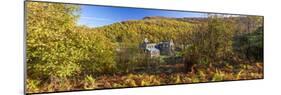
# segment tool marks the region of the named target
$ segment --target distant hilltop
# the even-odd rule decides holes
[[[169,17],[159,16],[146,16],[148,17],[144,17],[143,20],[158,19],[163,19],[172,20],[185,21],[183,22],[197,23],[207,21],[207,18],[201,17],[190,17],[176,18]]]

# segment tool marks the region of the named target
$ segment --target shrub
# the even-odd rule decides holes
[[[236,37],[235,46],[236,47],[235,50],[247,58],[247,59],[257,61],[263,61],[263,26],[260,27],[256,29],[258,30],[255,30],[255,31],[242,35]]]
[[[194,64],[198,64],[221,63],[223,62],[225,58],[229,58],[230,55],[234,53],[232,52],[233,34],[233,24],[231,20],[226,20],[222,18],[224,17],[214,16],[210,16],[207,23],[202,24],[197,26],[196,32],[193,33],[193,37],[191,40],[191,45],[190,47],[186,49],[185,60],[185,64],[192,64],[187,66],[189,70],[193,65]]]
[[[96,79],[95,79],[91,76],[86,76],[83,81],[84,87],[84,89],[93,89],[97,86],[96,85],[95,82],[96,84]]]

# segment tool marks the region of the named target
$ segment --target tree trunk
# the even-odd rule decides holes
[[[193,60],[197,60],[193,58],[195,57],[193,55],[189,55],[185,57],[184,60],[184,67],[185,67],[184,71],[187,73],[194,71],[192,70],[194,69],[192,69],[195,63]]]

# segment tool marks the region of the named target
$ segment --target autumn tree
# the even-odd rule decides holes
[[[217,64],[221,63],[232,54],[233,27],[233,23],[227,19],[226,18],[228,17],[214,15],[210,15],[208,18],[208,22],[204,23],[200,25],[194,30],[195,32],[192,39],[191,40],[191,45],[187,50],[185,56],[185,62],[187,69],[187,71],[191,71],[193,64]]]
[[[74,29],[76,20],[78,16],[74,13],[80,9],[77,6],[51,3],[28,2],[27,5],[27,19],[27,36],[27,62],[28,76],[32,78],[43,78],[60,77],[64,77],[71,76],[81,68],[75,62],[79,56],[79,52],[72,43],[72,40],[67,37],[72,34],[70,34],[72,29]]]
[[[77,26],[75,30],[74,31],[73,36],[71,36],[74,42],[76,49],[78,49],[81,55],[78,57],[77,62],[80,65],[82,74],[83,76],[99,74],[110,74],[116,71],[116,61],[115,63],[116,55],[116,50],[117,46],[115,43],[111,42],[111,40],[104,36],[104,34],[100,32],[92,30],[91,28],[83,26]]]

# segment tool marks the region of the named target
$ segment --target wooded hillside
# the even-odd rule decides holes
[[[263,18],[258,16],[239,16],[231,17],[224,15],[209,14],[209,17],[195,18],[177,18],[154,16],[145,17],[139,20],[131,20],[119,22],[99,27],[82,26],[77,24],[80,7],[77,5],[70,5],[51,3],[28,2],[26,8],[26,30],[27,78],[27,93],[34,93],[74,90],[93,89],[113,88],[143,86],[159,85],[183,83],[189,83],[219,81],[230,80],[255,79],[263,78]],[[172,55],[167,55],[161,54],[156,57],[149,57],[148,52],[140,47],[144,42],[145,38],[149,40],[148,44],[163,43],[173,41]],[[157,49],[162,52],[157,46],[152,48]]]

